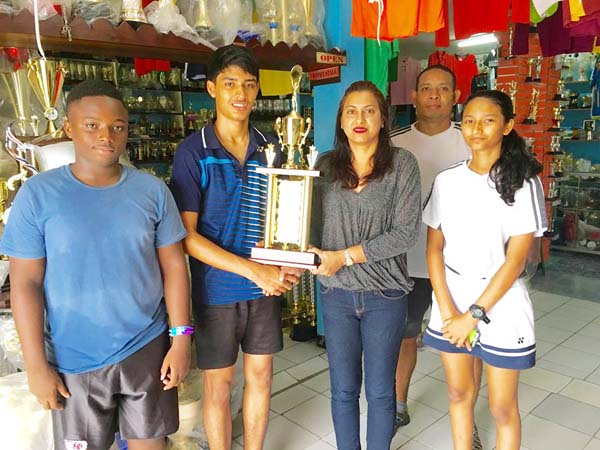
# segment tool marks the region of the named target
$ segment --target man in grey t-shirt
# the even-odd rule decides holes
[[[427,199],[435,176],[441,171],[455,163],[469,158],[471,153],[464,141],[459,124],[451,121],[453,107],[461,94],[456,88],[456,80],[454,74],[445,66],[430,66],[419,74],[412,96],[418,121],[410,126],[398,129],[391,133],[393,146],[405,148],[415,155],[421,175],[422,197],[423,203]],[[432,303],[432,288],[429,279],[425,254],[427,233],[426,226],[422,225],[417,245],[407,254],[409,273],[415,282],[415,287],[408,297],[408,318],[403,337],[396,374],[397,415],[396,427],[407,425],[410,421],[407,405],[408,386],[417,361],[417,338],[420,332],[424,314]],[[475,382],[479,384],[481,379],[481,360],[475,359],[474,372]],[[479,441],[478,436],[474,441],[474,449],[481,448],[476,445]]]

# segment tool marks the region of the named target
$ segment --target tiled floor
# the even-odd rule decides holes
[[[519,390],[519,402],[523,425],[522,450],[600,450],[600,303],[532,289],[531,295],[536,315],[538,347],[536,368],[522,372]],[[284,350],[275,357],[275,374],[273,387],[272,412],[264,450],[330,450],[336,448],[330,409],[330,387],[326,352],[312,343],[297,343],[286,337]],[[452,450],[445,379],[439,356],[426,348],[420,352],[409,395],[409,406],[412,422],[397,433],[392,443],[392,450]],[[484,381],[476,407],[476,419],[485,450],[495,448],[495,429],[488,410],[487,389]],[[235,449],[243,449],[241,418],[234,423]],[[364,432],[366,424],[366,400],[361,397],[361,423],[364,450]],[[595,298],[600,298],[598,286]]]

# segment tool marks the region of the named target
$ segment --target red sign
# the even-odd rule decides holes
[[[309,80],[314,81],[323,80],[332,78],[336,78],[340,76],[340,70],[339,66],[333,66],[335,67],[326,68],[308,72]]]
[[[316,62],[326,64],[332,64],[347,65],[347,59],[345,55],[341,55],[321,52],[316,52]]]

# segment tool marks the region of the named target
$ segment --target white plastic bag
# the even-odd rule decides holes
[[[24,360],[20,342],[12,315],[6,314],[2,314],[0,317],[0,346],[2,349],[6,358],[11,364],[19,369],[24,370]]]
[[[0,433],[0,448],[8,450],[50,450],[54,448],[53,439],[51,412],[43,409],[34,396],[29,392],[26,373],[21,372],[0,378],[0,415],[2,426],[2,433]]]
[[[38,14],[40,20],[46,20],[52,17],[57,14],[57,12],[54,7],[54,0],[38,0]],[[33,0],[14,0],[15,11],[20,11],[23,9],[28,9],[33,15],[34,11],[34,4]]]
[[[85,19],[86,23],[90,24],[99,19],[105,19],[114,25],[118,25],[120,21],[121,5],[121,0],[112,0],[99,2],[92,0],[74,0],[72,4],[72,14],[75,16],[80,16]]]
[[[144,10],[146,16],[149,23],[153,25],[156,30],[160,33],[166,34],[171,32],[175,35],[186,39],[196,44],[201,43],[206,46],[212,47],[208,42],[200,38],[197,32],[186,22],[186,18],[181,14],[179,8],[174,4],[173,0],[161,0],[151,2]]]

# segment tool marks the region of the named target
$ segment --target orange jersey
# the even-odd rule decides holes
[[[367,0],[353,0],[351,31],[352,36],[390,40],[397,38],[413,36],[421,32],[432,32],[444,27],[445,23],[442,6],[444,0],[408,0],[398,1],[382,0],[381,4],[377,2],[371,3]],[[383,11],[379,21],[379,14],[382,5]]]

